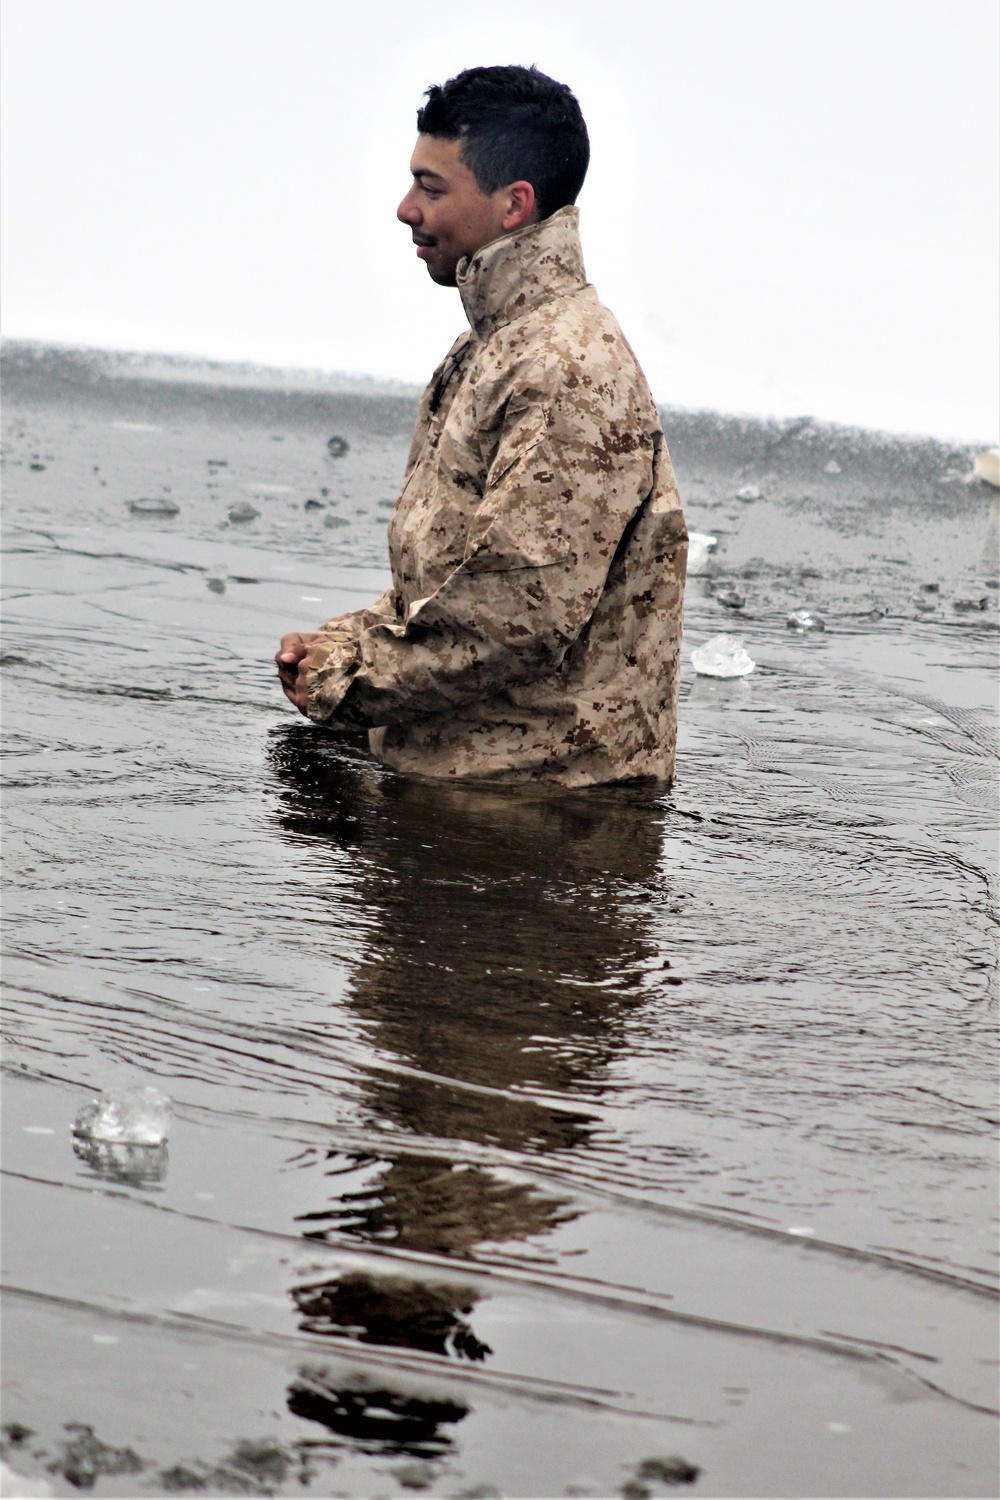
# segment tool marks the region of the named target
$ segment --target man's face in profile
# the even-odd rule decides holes
[[[430,277],[441,286],[455,286],[458,262],[504,234],[505,190],[490,195],[482,193],[471,170],[461,160],[461,142],[420,134],[410,162],[413,183],[397,210],[397,218],[409,227],[419,256],[426,264]]]

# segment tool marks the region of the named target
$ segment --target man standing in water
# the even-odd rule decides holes
[[[580,786],[641,776],[673,778],[681,617],[687,538],[672,468],[650,390],[617,323],[586,282],[574,206],[589,162],[589,140],[578,102],[569,89],[533,68],[511,67],[472,68],[427,93],[411,163],[412,185],[397,211],[435,283],[458,288],[470,325],[435,372],[422,399],[401,492],[388,528],[393,585],[372,607],[332,619],[314,632],[286,634],[276,657],[283,691],[301,712],[330,728],[365,728],[373,754],[396,769],[435,777]]]

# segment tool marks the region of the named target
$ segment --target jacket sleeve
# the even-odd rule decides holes
[[[637,422],[616,422],[608,391],[564,389],[547,398],[541,380],[523,385],[507,404],[500,441],[469,533],[463,561],[431,596],[414,601],[405,619],[373,622],[350,640],[340,633],[315,651],[309,676],[309,713],[312,719],[375,727],[437,713],[536,679],[553,671],[586,624],[601,593],[622,534],[652,485],[653,435]]]
[[[390,587],[370,606],[334,617],[317,627],[318,632],[327,639],[344,639],[357,640],[363,631],[384,619],[390,620],[395,619],[395,591]]]

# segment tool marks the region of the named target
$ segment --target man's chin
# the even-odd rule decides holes
[[[457,286],[456,266],[435,266],[428,262],[427,268],[430,278],[438,285],[453,288]]]

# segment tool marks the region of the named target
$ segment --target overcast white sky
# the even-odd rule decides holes
[[[533,61],[577,91],[592,135],[592,169],[580,200],[588,273],[630,337],[661,403],[823,418],[970,439],[995,439],[998,428],[998,14],[995,0],[514,0],[479,5],[467,0],[3,0],[3,332],[16,337],[370,373],[422,382],[465,321],[456,293],[432,286],[395,216],[415,135],[414,114],[424,87],[473,64]]]

